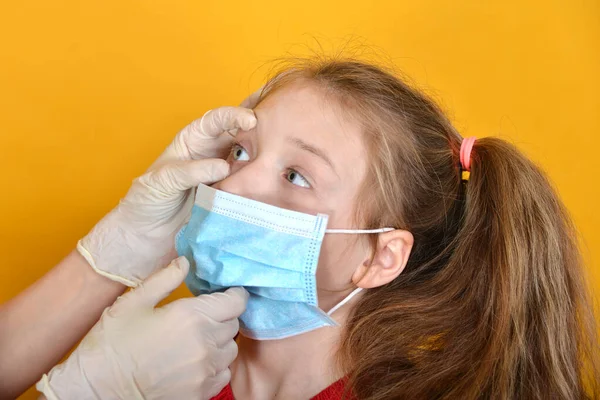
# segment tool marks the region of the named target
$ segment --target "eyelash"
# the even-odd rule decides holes
[[[283,173],[283,178],[289,183],[295,186],[300,188],[307,189],[312,188],[312,185],[306,177],[295,169],[291,168],[287,168],[284,174]],[[234,143],[230,152],[230,155],[233,161],[239,161],[235,157],[235,153],[240,149],[247,153],[247,151],[239,142]],[[294,183],[288,179],[291,173],[295,174],[299,177],[305,182],[307,186],[299,185]],[[246,160],[241,160],[241,162],[248,161]]]

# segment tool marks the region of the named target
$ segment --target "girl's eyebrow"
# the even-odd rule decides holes
[[[328,156],[325,151],[305,142],[299,138],[288,138],[287,141],[290,142],[298,147],[303,150],[311,153],[322,159],[333,171],[339,177],[335,168],[331,160]]]

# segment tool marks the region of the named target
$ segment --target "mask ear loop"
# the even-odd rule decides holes
[[[387,227],[388,228],[383,228],[367,230],[338,229],[326,229],[324,233],[343,234],[350,234],[365,233],[363,234],[380,233],[389,232],[395,230],[395,228]],[[353,290],[349,295],[327,312],[327,315],[332,315],[336,311],[343,306],[349,301],[357,294],[361,292],[364,288],[358,288]]]
[[[341,229],[326,229],[324,233],[342,234],[353,234],[362,233],[366,234],[377,233],[382,233],[392,231],[396,228],[392,228],[388,227],[389,228],[383,228],[367,230],[363,230]]]
[[[328,313],[327,311],[327,315],[331,315],[340,308],[344,305],[350,300],[357,294],[363,290],[363,288],[358,288],[353,291],[344,299],[339,303],[332,308]]]

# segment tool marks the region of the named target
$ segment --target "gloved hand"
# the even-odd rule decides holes
[[[241,107],[222,107],[208,111],[199,119],[192,122],[179,133],[171,144],[159,158],[149,169],[153,169],[171,160],[182,160],[212,158],[224,158],[231,146],[233,137],[239,128],[246,130],[252,129],[256,124],[256,119],[250,107]],[[255,92],[242,102],[242,104],[256,104],[255,97]]]
[[[161,308],[154,309],[155,305],[181,284],[189,269],[189,263],[183,256],[172,262],[170,266],[156,273],[136,288],[119,298],[114,305],[106,309],[101,318],[66,361],[55,367],[37,383],[36,388],[45,395],[48,400],[123,399],[211,399],[230,381],[231,373],[228,368],[237,355],[237,346],[233,339],[239,328],[238,317],[245,309],[249,294],[242,288],[231,288],[225,292],[177,300]]]
[[[144,175],[135,180],[125,198],[121,200],[119,205],[108,214],[78,243],[77,249],[97,273],[129,286],[135,286],[175,257],[174,237],[189,217],[194,201],[194,188],[201,183],[210,184],[225,178],[229,172],[229,164],[223,159],[200,160],[205,157],[217,157],[225,155],[231,146],[232,136],[227,131],[240,129],[249,130],[256,126],[256,119],[252,110],[239,107],[223,107],[207,112],[202,119],[194,121],[180,132],[169,146]]]

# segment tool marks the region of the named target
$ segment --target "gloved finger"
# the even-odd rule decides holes
[[[264,87],[264,85],[250,95],[245,99],[244,99],[240,105],[240,107],[251,109],[253,109],[257,104]]]
[[[145,280],[137,287],[118,299],[116,303],[110,307],[110,314],[114,315],[141,307],[153,307],[160,301],[165,298],[182,283],[188,272],[189,268],[189,263],[185,257],[179,257],[171,262],[166,268],[158,271]]]
[[[219,322],[230,320],[239,317],[245,310],[249,295],[247,291],[241,287],[227,289],[224,293],[214,293],[207,295],[201,295],[196,298],[198,300],[194,305],[196,311],[202,313],[212,319]]]
[[[210,184],[224,179],[228,176],[230,167],[226,161],[221,159],[206,159],[202,160],[183,161],[174,163],[170,163],[148,173],[139,178],[142,183],[161,192],[168,194],[178,193],[196,187],[200,184]]]
[[[206,400],[210,399],[214,397],[219,394],[222,389],[230,382],[231,378],[231,372],[229,368],[227,368],[216,375],[210,379],[210,383],[207,387],[206,391],[202,395],[201,399]]]
[[[234,338],[237,334],[239,330],[239,320],[236,318],[220,323],[214,332],[215,342],[218,347],[222,347]]]
[[[217,351],[215,361],[215,367],[219,372],[228,368],[231,364],[236,358],[238,354],[238,344],[233,340],[231,340],[227,343]]]
[[[208,111],[200,120],[193,123],[194,130],[203,136],[216,137],[225,131],[229,131],[238,129],[247,130],[253,129],[257,121],[253,111],[249,109],[241,107],[222,107]],[[194,149],[190,149],[193,154]]]

